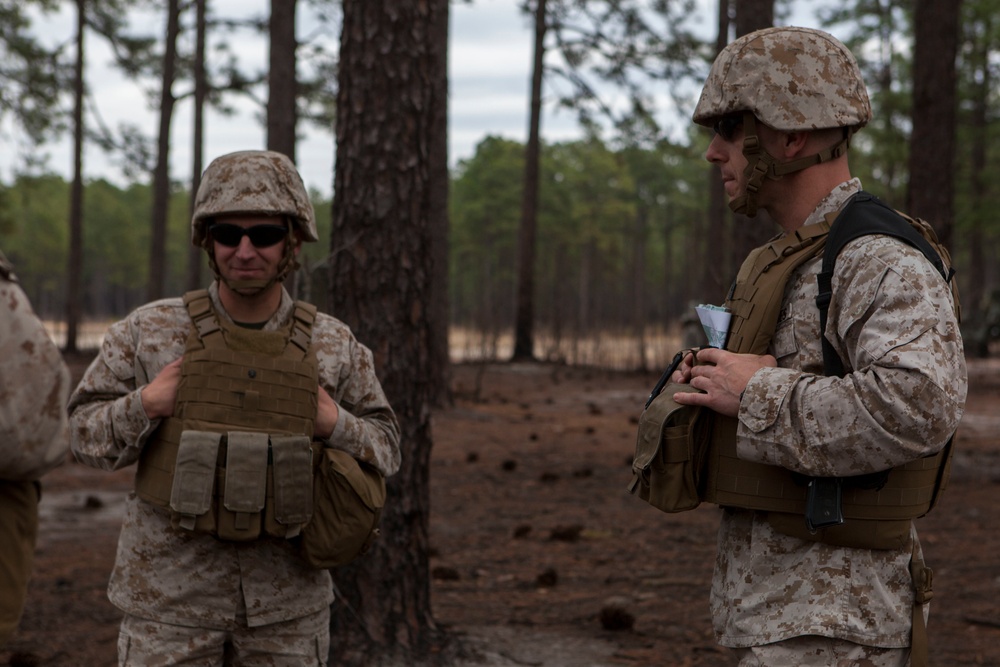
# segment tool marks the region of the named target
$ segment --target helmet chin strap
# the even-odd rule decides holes
[[[845,134],[844,139],[817,153],[787,162],[780,163],[763,148],[757,132],[755,114],[745,110],[743,122],[744,132],[743,153],[747,160],[747,166],[744,171],[744,179],[746,183],[744,194],[734,198],[729,205],[733,212],[755,218],[759,207],[759,196],[765,177],[774,180],[779,180],[786,175],[839,157],[847,152],[855,128],[844,128]]]

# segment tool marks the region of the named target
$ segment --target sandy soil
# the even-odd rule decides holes
[[[728,652],[714,644],[707,603],[719,510],[708,505],[679,515],[663,515],[626,493],[638,413],[656,377],[529,364],[519,365],[457,366],[454,371],[455,406],[435,414],[432,463],[431,574],[435,618],[476,655],[467,664],[595,667],[624,665],[721,667],[735,664]],[[106,600],[105,587],[114,556],[122,502],[132,483],[132,470],[108,474],[69,462],[46,477],[35,575],[21,629],[0,657],[0,665],[114,666],[119,612]],[[955,456],[951,483],[938,509],[918,523],[935,584],[930,629],[934,666],[1000,665],[1000,531],[993,529],[1000,475],[1000,360],[970,362],[972,389]],[[70,360],[79,374],[82,361]]]

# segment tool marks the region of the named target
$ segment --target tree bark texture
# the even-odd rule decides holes
[[[774,0],[734,0],[736,4],[735,18],[736,36],[739,37],[757,30],[773,26],[774,22]]]
[[[956,97],[957,76],[955,66],[960,26],[961,1],[916,0],[914,17],[914,46],[912,128],[910,145],[907,213],[926,219],[932,224],[942,243],[950,247],[954,216],[954,181]]]
[[[530,102],[530,114],[528,138],[525,154],[525,172],[519,240],[519,258],[517,300],[513,360],[534,360],[534,288],[535,252],[539,182],[541,97],[545,50],[545,39],[547,28],[546,0],[537,0],[535,18],[535,37]]]
[[[296,54],[297,44],[295,32],[296,0],[272,0],[269,27],[270,50],[269,61],[267,113],[267,149],[285,154],[295,163],[297,108]]]
[[[432,141],[444,141],[443,135],[432,131],[444,100],[439,83],[442,60],[434,54],[435,25],[446,0],[403,2],[395,0],[344,0],[336,129],[337,148],[332,219],[330,312],[350,325],[360,341],[372,348],[379,377],[401,424],[402,468],[387,481],[389,494],[381,525],[382,535],[372,550],[355,563],[334,573],[339,601],[332,608],[331,665],[371,665],[391,656],[410,665],[429,654],[438,634],[431,614],[428,554],[429,496],[429,460],[432,443],[430,413],[434,394],[431,313],[433,274],[432,215],[435,171]]]

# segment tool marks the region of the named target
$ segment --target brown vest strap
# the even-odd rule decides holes
[[[827,220],[815,224],[804,226],[794,232],[754,250],[743,263],[726,304],[732,314],[729,336],[726,349],[739,353],[765,354],[776,327],[786,284],[793,271],[823,250],[830,226]]]
[[[848,523],[811,532],[805,524],[806,493],[805,478],[784,468],[741,460],[736,454],[737,419],[713,414],[702,500],[716,504],[770,512],[769,521],[777,531],[804,539],[846,546],[884,549],[901,547],[909,537],[910,521],[927,513],[934,504],[947,479],[951,448],[888,471],[888,477],[876,488],[862,486],[848,478],[843,480],[843,515]],[[822,252],[834,215],[820,222],[807,226],[754,250],[743,263],[727,303],[734,316],[726,349],[737,353],[766,354],[775,330],[787,283],[795,269]]]
[[[883,484],[875,488],[861,485],[871,477],[842,478],[844,524],[810,532],[803,519],[806,505],[805,478],[784,468],[740,460],[736,454],[735,435],[736,419],[715,419],[703,500],[720,505],[769,512],[768,520],[777,531],[802,539],[847,547],[878,549],[903,547],[909,538],[911,520],[923,516],[933,507],[946,483],[950,457],[950,446],[934,455],[916,460],[890,470]]]

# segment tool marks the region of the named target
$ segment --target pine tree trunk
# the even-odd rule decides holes
[[[377,372],[401,425],[402,468],[388,480],[389,496],[381,524],[382,536],[371,551],[356,563],[334,572],[339,601],[333,605],[331,665],[370,665],[390,656],[411,665],[430,654],[438,635],[431,613],[428,550],[429,502],[429,460],[432,443],[430,413],[434,393],[431,350],[432,224],[433,168],[431,137],[440,142],[444,137],[431,131],[440,106],[447,103],[439,94],[442,61],[434,55],[435,24],[446,0],[402,4],[394,0],[344,0],[336,128],[337,152],[331,245],[346,245],[332,256],[329,312],[349,324],[359,339],[373,350]]]
[[[83,161],[82,157],[84,134],[83,118],[84,88],[84,66],[85,58],[84,39],[86,23],[86,0],[77,0],[77,48],[75,68],[73,126],[73,146],[74,166],[69,217],[70,240],[67,273],[67,289],[66,312],[67,323],[65,347],[66,352],[76,352],[78,348],[77,341],[81,307],[82,265],[82,225],[84,192],[82,169]]]
[[[732,215],[734,255],[730,264],[729,275],[722,276],[724,291],[728,289],[745,257],[755,248],[763,244],[776,232],[777,228],[766,211],[760,211],[753,219],[739,213]],[[736,4],[736,36],[739,37],[774,25],[774,0],[734,0]]]
[[[270,50],[269,61],[267,115],[267,149],[285,154],[295,163],[297,106],[296,49],[297,45],[295,33],[296,0],[272,0],[269,27]]]
[[[726,205],[726,194],[723,187],[721,171],[718,165],[713,164],[709,171],[709,193],[708,228],[703,236],[706,240],[701,260],[699,288],[694,292],[694,300],[710,303],[721,303],[729,277],[731,263],[728,250],[734,245],[731,235],[726,231],[727,224],[732,218]],[[719,0],[718,28],[716,46],[716,53],[721,52],[729,42],[730,18],[730,0]]]
[[[204,110],[207,93],[207,83],[205,67],[206,21],[206,5],[208,0],[196,0],[196,51],[193,65],[194,87],[192,157],[192,165],[189,208],[193,215],[195,196],[200,185],[203,168],[204,150]],[[190,244],[188,255],[187,289],[194,290],[202,287],[201,271],[205,256],[200,248]]]
[[[973,75],[974,86],[970,95],[971,111],[971,121],[967,125],[972,139],[969,160],[969,187],[971,216],[966,231],[963,235],[968,254],[967,267],[959,276],[963,309],[972,326],[973,335],[966,338],[966,350],[977,356],[988,356],[988,340],[983,327],[988,283],[986,257],[987,237],[984,220],[988,218],[991,208],[988,165],[990,156],[989,127],[990,99],[994,78],[990,61],[990,49],[988,43],[984,44],[973,38],[967,46],[972,51],[968,57],[978,76]],[[977,31],[979,35],[992,35],[992,18],[986,20],[985,28]],[[958,249],[952,248],[953,253]]]
[[[954,171],[956,124],[956,74],[955,63],[958,45],[961,1],[918,0],[915,4],[914,25],[913,108],[912,116],[913,128],[910,140],[909,179],[907,198],[907,212],[911,215],[927,219],[933,226],[943,244],[950,246],[954,217],[954,180],[952,176]]]
[[[450,324],[449,273],[449,240],[450,236],[449,203],[450,177],[448,163],[448,104],[437,104],[432,126],[432,137],[430,142],[432,251],[433,263],[431,305],[432,349],[433,360],[431,371],[434,375],[433,384],[437,389],[433,400],[436,407],[451,404],[449,330]],[[447,100],[449,91],[448,66],[449,3],[444,1],[436,17],[431,45],[436,61],[434,69],[436,76],[436,99]]]
[[[525,172],[521,222],[519,236],[519,257],[517,301],[513,360],[534,360],[534,293],[535,249],[539,179],[541,96],[545,47],[544,42],[547,28],[546,21],[546,0],[537,0],[535,19],[535,36],[530,108],[529,134],[525,154]]]
[[[167,8],[167,29],[161,81],[160,112],[157,145],[157,162],[153,177],[153,204],[149,271],[147,289],[147,299],[151,301],[164,297],[166,278],[166,234],[170,195],[169,160],[170,130],[175,100],[172,92],[172,88],[175,77],[179,28],[179,0],[169,0]]]

